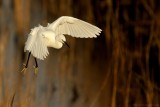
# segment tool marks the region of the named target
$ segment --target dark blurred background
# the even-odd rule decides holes
[[[0,0],[0,107],[141,107],[160,107],[160,57],[160,0]],[[60,17],[65,15],[75,17],[100,27],[103,31],[99,37],[95,39],[80,39],[67,36],[67,39],[70,49],[65,46],[59,50],[49,48],[50,54],[45,61],[38,60],[39,66],[38,76],[35,76],[33,70],[34,60],[32,56],[25,76],[20,73],[27,58],[28,53],[23,53],[24,46],[28,33],[30,33],[30,29],[40,24],[44,26]]]

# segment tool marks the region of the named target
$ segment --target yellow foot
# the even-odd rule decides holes
[[[34,65],[34,73],[37,77],[38,71],[38,67],[35,67]]]
[[[21,70],[21,73],[25,74],[27,69],[25,64],[23,64],[24,68]]]

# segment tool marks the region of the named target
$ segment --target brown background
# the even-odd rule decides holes
[[[160,0],[0,0],[0,107],[79,107],[140,107],[138,106],[150,107],[154,106],[159,107],[160,93],[160,43]],[[18,71],[22,71],[22,64],[26,61],[28,53],[23,53],[24,44],[30,29],[39,24],[46,26],[48,22],[51,23],[59,17],[65,15],[67,15],[75,17],[91,23],[99,27],[103,30],[102,34],[96,39],[80,39],[67,36],[67,41],[71,48],[70,49],[65,46],[59,50],[49,48],[50,53],[46,60],[42,61],[38,60],[39,66],[39,70],[38,77],[34,76],[33,70],[34,60],[32,56],[31,58],[27,72],[24,76]]]

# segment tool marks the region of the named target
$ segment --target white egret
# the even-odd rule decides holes
[[[99,28],[93,25],[79,19],[73,17],[67,16],[62,16],[52,23],[50,25],[49,23],[47,27],[44,27],[40,25],[37,27],[33,28],[28,36],[28,38],[25,44],[24,50],[25,52],[28,51],[29,53],[27,62],[24,66],[24,68],[21,72],[25,72],[28,66],[28,63],[30,58],[30,54],[32,54],[35,58],[35,64],[36,62],[35,70],[35,74],[37,73],[38,69],[38,65],[36,57],[37,58],[41,60],[44,60],[49,54],[47,47],[51,47],[53,48],[60,49],[65,43],[68,47],[70,46],[66,43],[66,39],[64,35],[69,35],[73,37],[86,38],[94,38],[98,36],[101,32],[102,30]]]

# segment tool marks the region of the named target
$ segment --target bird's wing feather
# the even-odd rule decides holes
[[[46,41],[48,41],[44,36],[40,35],[39,36],[39,31],[44,29],[40,26],[38,27],[36,27],[33,29],[32,30],[28,37],[27,42],[26,40],[24,51],[28,51],[32,53],[33,56],[42,60],[44,60],[45,57],[46,59],[46,55],[47,57],[49,53],[47,48]]]
[[[63,16],[59,18],[55,21],[47,26],[47,28],[52,29],[55,33],[56,35],[67,34],[65,35],[70,35],[74,37],[86,38],[91,37],[89,38],[96,37],[100,34],[102,30],[99,28],[93,25],[79,19],[73,17],[67,16]]]

